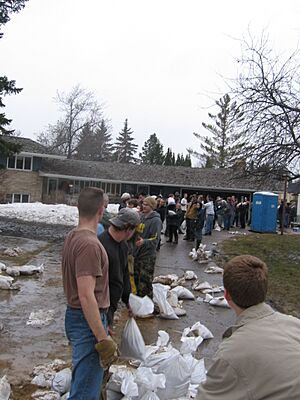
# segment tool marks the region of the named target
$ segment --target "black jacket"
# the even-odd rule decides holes
[[[117,309],[118,303],[120,299],[126,304],[128,304],[131,288],[128,267],[128,247],[126,241],[119,242],[115,241],[109,233],[109,231],[104,231],[99,238],[107,253],[109,261],[109,281],[110,303],[109,310],[107,316],[109,325],[113,324],[113,319],[114,313]]]

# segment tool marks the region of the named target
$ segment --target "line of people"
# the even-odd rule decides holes
[[[64,290],[67,301],[65,320],[66,334],[72,348],[72,379],[69,399],[99,400],[104,371],[116,360],[117,345],[111,337],[113,316],[120,298],[128,305],[130,290],[130,279],[128,267],[128,251],[131,243],[134,260],[134,272],[140,268],[134,276],[139,295],[149,294],[149,284],[152,283],[156,253],[162,227],[160,214],[156,212],[157,202],[155,198],[150,196],[144,197],[139,211],[124,206],[114,218],[108,218],[109,227],[97,237],[98,221],[103,221],[105,198],[102,190],[97,188],[84,188],[80,194],[78,201],[79,221],[78,226],[67,235],[64,244],[62,258],[62,273]],[[250,256],[241,256],[232,260],[225,266],[224,273],[225,297],[237,315],[237,325],[227,330],[225,338],[208,371],[206,382],[201,385],[199,393],[201,399],[222,399],[269,398],[281,400],[289,398],[295,400],[299,397],[300,384],[299,375],[299,319],[276,313],[268,306],[264,304],[267,286],[267,267],[262,261]],[[198,214],[211,211],[213,200],[209,197],[204,205],[198,198],[194,204]],[[282,373],[281,363],[287,367],[288,377]],[[274,352],[274,348],[281,350]],[[267,372],[267,379],[263,378]]]

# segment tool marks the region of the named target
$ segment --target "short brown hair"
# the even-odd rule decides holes
[[[93,187],[88,187],[90,188],[86,188],[81,191],[78,200],[78,206],[79,216],[87,218],[91,218],[95,216],[97,213],[100,207],[104,205],[104,196],[103,198],[104,193],[102,189],[97,188]]]
[[[228,291],[234,303],[241,308],[247,308],[265,301],[267,291],[268,271],[267,265],[257,257],[249,255],[241,255],[234,258],[227,263],[224,268],[223,281],[225,289]]]

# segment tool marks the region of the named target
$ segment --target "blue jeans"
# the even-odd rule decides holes
[[[95,345],[97,341],[87,322],[81,309],[76,309],[67,307],[65,318],[65,326],[66,334],[72,348],[72,377],[70,394],[68,399],[85,400],[99,400],[104,371],[99,362],[99,355],[95,349]],[[101,313],[102,324],[107,332],[107,321],[106,314]]]
[[[211,233],[213,229],[214,219],[214,215],[212,214],[207,214],[206,219],[205,230],[205,234],[211,234]]]

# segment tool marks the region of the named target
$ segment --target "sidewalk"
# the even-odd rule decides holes
[[[221,340],[223,332],[235,321],[233,312],[229,309],[209,305],[206,303],[200,303],[195,300],[184,300],[183,307],[187,312],[186,316],[181,317],[177,320],[169,320],[163,319],[158,316],[147,319],[138,319],[137,322],[144,338],[146,344],[152,344],[156,342],[159,330],[164,330],[168,332],[173,345],[178,349],[180,346],[180,340],[183,329],[194,324],[195,322],[200,321],[213,333],[214,339],[206,340],[198,347],[197,358],[204,358],[208,367],[209,361],[216,351]],[[167,237],[162,235],[161,249],[158,253],[154,276],[163,275],[174,273],[181,277],[186,270],[193,270],[201,281],[207,281],[212,284],[222,285],[222,278],[221,274],[211,274],[203,273],[208,264],[200,264],[189,257],[189,253],[194,245],[194,243],[183,240],[183,235],[179,235],[179,240],[178,245],[171,243],[166,243]],[[204,236],[202,243],[207,245],[208,250],[214,247],[218,248],[219,243],[223,240],[232,236],[224,231],[221,232],[213,231],[212,236]],[[126,321],[123,313],[116,327],[116,336],[118,338]],[[185,286],[193,292],[196,298],[201,295],[199,291],[192,291],[191,287],[195,280],[186,282]],[[218,243],[216,246],[212,245],[213,242]],[[220,296],[224,293],[220,293],[215,296]]]

